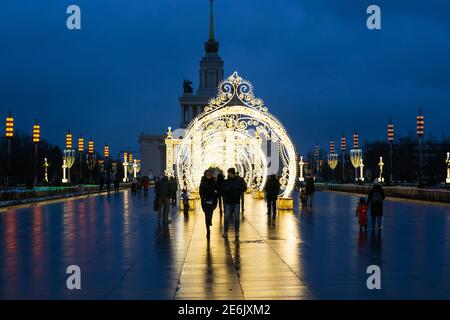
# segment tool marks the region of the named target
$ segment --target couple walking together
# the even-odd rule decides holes
[[[237,175],[234,167],[227,170],[227,179],[223,180],[219,177],[217,182],[211,170],[206,170],[202,178],[199,190],[202,208],[205,214],[205,221],[207,232],[207,238],[210,239],[210,228],[212,225],[212,217],[219,200],[223,199],[224,207],[224,230],[223,237],[228,239],[228,234],[230,219],[234,219],[235,237],[239,238],[240,214],[240,207],[241,195],[246,191],[247,187],[245,180]]]

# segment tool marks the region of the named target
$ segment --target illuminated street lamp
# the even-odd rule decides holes
[[[362,157],[361,157],[360,170],[360,181],[364,182],[365,181],[364,174],[364,166],[365,168],[364,162]]]
[[[320,170],[320,148],[318,143],[316,143],[314,154],[315,158],[316,168],[316,174],[317,178],[318,178]]]
[[[11,142],[13,138],[14,134],[14,118],[12,117],[12,113],[10,110],[9,113],[6,119],[5,134],[7,141],[7,185],[9,185],[9,178],[11,171]]]
[[[128,154],[129,153],[125,152],[123,154],[123,167],[124,173],[123,182],[126,183],[128,179]]]
[[[353,142],[354,144],[353,149],[350,150],[350,158],[351,162],[355,169],[355,181],[358,181],[358,168],[360,168],[363,163],[362,155],[362,151],[359,147],[359,136],[357,132],[355,132],[353,138]],[[361,173],[361,178],[363,178],[363,176]]]
[[[40,141],[40,125],[38,124],[38,120],[36,119],[35,123],[33,126],[33,131],[32,140],[34,144],[34,184],[38,183],[37,182],[37,176],[38,150],[38,144]]]
[[[105,158],[109,158],[109,146],[107,145],[105,145],[104,150],[104,156]]]
[[[80,184],[82,183],[82,179],[83,163],[84,144],[84,138],[82,137],[81,136],[78,140],[78,144],[79,162]]]
[[[75,159],[75,150],[73,150],[72,139],[72,135],[69,130],[66,135],[66,148],[63,152],[63,163],[62,167],[63,171],[63,176],[62,183],[69,183],[71,179],[70,174],[70,170],[74,163]],[[67,172],[67,177],[66,175]]]
[[[390,160],[389,158],[390,166],[390,179],[389,179],[392,184],[393,180],[393,144],[395,136],[394,133],[394,125],[392,122],[392,120],[390,120],[390,122],[388,125],[388,139],[390,148],[389,150]]]
[[[345,156],[347,148],[346,141],[346,137],[343,135],[341,138],[341,144],[342,162],[342,181],[345,182]]]
[[[380,170],[379,177],[379,181],[380,183],[384,183],[383,170],[384,165],[383,161],[383,157],[380,157],[380,162],[378,164]]]
[[[128,174],[131,176],[132,175],[134,171],[133,166],[134,161],[133,159],[133,155],[132,153],[128,153]]]
[[[135,159],[134,158],[133,165],[133,173],[134,179],[136,179],[138,174],[139,173],[141,168],[140,161],[141,160]]]
[[[86,161],[88,169],[90,172],[90,180],[92,183],[92,171],[94,170],[96,163],[96,156],[94,152],[94,143],[92,139],[91,138],[88,142],[88,153],[86,156]]]
[[[329,166],[332,171],[332,176],[334,175],[334,171],[338,164],[338,154],[335,153],[335,143],[333,139],[330,142],[330,153],[328,154],[327,161]]]
[[[305,178],[304,180],[304,168],[305,162],[303,160],[303,156],[300,156],[299,167],[300,168],[299,175],[299,180],[300,182],[304,182]]]
[[[449,184],[450,184],[450,152],[448,152],[447,155],[446,163],[447,165],[447,174],[446,183]]]
[[[424,117],[422,114],[422,110],[420,107],[419,112],[419,113],[417,117],[417,131],[419,147],[419,186],[420,188],[423,184],[423,155],[422,140],[424,133]]]

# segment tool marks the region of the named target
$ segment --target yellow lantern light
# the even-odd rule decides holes
[[[14,120],[11,114],[6,118],[6,132],[5,134],[6,138],[10,139],[13,138],[14,132]]]
[[[129,153],[128,156],[128,162],[131,163],[133,162],[133,157],[132,153]]]
[[[79,138],[78,141],[78,150],[80,153],[84,152],[84,140],[83,138]]]
[[[72,150],[72,135],[69,130],[66,135],[66,150]]]
[[[107,158],[109,157],[109,147],[107,144],[104,148],[104,157]]]
[[[93,154],[94,152],[94,143],[92,139],[90,139],[88,143],[88,152],[89,154]]]
[[[34,143],[36,144],[40,142],[40,126],[36,120],[35,126],[34,124],[33,129],[33,134],[32,138]]]

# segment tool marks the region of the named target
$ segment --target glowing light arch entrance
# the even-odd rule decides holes
[[[218,97],[211,99],[209,104],[201,114],[190,123],[182,140],[177,141],[168,136],[166,143],[168,151],[167,174],[176,175],[180,188],[185,188],[191,193],[198,191],[199,184],[204,170],[210,167],[217,167],[225,172],[230,167],[235,167],[246,180],[250,189],[254,191],[263,191],[268,171],[268,159],[262,147],[263,140],[272,142],[278,146],[277,161],[280,165],[280,169],[281,198],[289,198],[294,188],[297,172],[295,148],[289,136],[279,120],[269,113],[262,100],[254,97],[251,83],[243,79],[236,72],[219,85]]]

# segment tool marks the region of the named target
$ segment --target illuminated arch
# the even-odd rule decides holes
[[[201,114],[190,123],[179,146],[175,163],[176,174],[181,188],[185,188],[190,192],[197,192],[203,171],[210,167],[217,167],[224,171],[230,167],[235,167],[243,176],[252,190],[263,191],[267,174],[267,159],[261,147],[263,139],[278,143],[281,168],[281,197],[289,197],[293,190],[297,173],[295,148],[289,136],[279,120],[269,113],[262,100],[254,97],[251,83],[241,78],[236,72],[220,84],[218,96],[211,100],[209,104]]]

